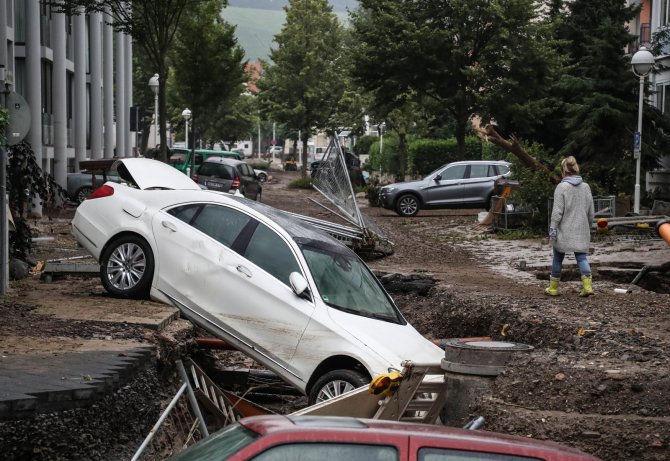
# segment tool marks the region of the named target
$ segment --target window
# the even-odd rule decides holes
[[[311,272],[322,300],[331,307],[349,313],[400,324],[404,324],[401,316],[374,276],[353,252],[345,251],[340,251],[336,248],[328,248],[316,242],[312,242],[300,246]]]
[[[348,461],[394,461],[400,459],[396,447],[383,445],[368,445],[348,443],[299,443],[275,446],[270,448],[252,459],[255,461],[296,460],[296,461],[321,459],[326,460],[344,459]]]
[[[288,286],[290,286],[289,279],[290,273],[295,272],[301,273],[300,268],[291,249],[282,238],[267,226],[259,223],[244,252],[244,256],[249,260]]]
[[[470,178],[482,178],[491,177],[496,175],[493,165],[485,164],[472,164],[470,172]]]
[[[227,458],[253,442],[260,437],[258,435],[242,426],[237,422],[224,428],[197,444],[181,452],[173,461],[184,460],[191,460],[196,459],[200,461],[219,461]]]
[[[198,171],[198,174],[202,176],[213,176],[222,179],[233,179],[232,167],[226,165],[210,162],[204,162]]]
[[[168,213],[187,223],[230,248],[245,227],[252,220],[249,216],[225,206],[192,204],[171,209]]]
[[[454,165],[444,170],[441,174],[441,180],[455,180],[464,178],[467,165]]]
[[[539,461],[539,458],[521,456],[509,455],[489,452],[485,452],[458,450],[434,448],[420,448],[418,455],[418,461]]]

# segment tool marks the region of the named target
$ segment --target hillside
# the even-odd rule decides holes
[[[222,17],[228,22],[237,26],[236,35],[239,43],[245,51],[245,58],[253,62],[259,59],[268,59],[270,49],[273,43],[273,36],[280,32],[285,20],[285,14],[282,8],[288,0],[231,0],[228,7],[223,10]],[[346,23],[348,16],[346,8],[353,8],[358,2],[351,0],[330,0],[334,11],[341,22]],[[250,7],[252,5],[259,6],[254,8]]]

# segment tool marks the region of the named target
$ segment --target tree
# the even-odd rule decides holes
[[[158,97],[159,107],[160,141],[161,149],[156,159],[167,161],[166,104],[166,87],[169,75],[167,59],[169,51],[184,11],[196,7],[205,0],[134,0],[130,3],[126,0],[43,0],[43,2],[52,5],[58,10],[70,15],[76,15],[96,11],[106,13],[114,27],[118,31],[124,32],[132,36],[135,43],[143,47],[149,60],[154,67],[159,76],[159,90]]]
[[[181,111],[186,107],[192,110],[195,130],[208,140],[235,140],[235,135],[239,132],[238,121],[243,118],[235,109],[243,104],[241,100],[244,89],[243,84],[250,79],[245,70],[244,52],[235,39],[235,28],[222,19],[221,12],[225,4],[225,0],[211,0],[197,5],[185,12],[182,17],[173,47],[169,56],[175,83],[170,85],[169,92],[173,107],[179,107],[176,123],[182,122]],[[249,131],[250,124],[248,122],[245,131]],[[230,124],[233,129],[227,129]]]
[[[471,117],[476,114],[486,121],[496,117],[507,105],[530,100],[528,95],[545,87],[548,79],[553,78],[549,69],[554,55],[541,47],[542,39],[533,0],[426,0],[418,2],[411,0],[360,0],[361,7],[353,16],[353,25],[359,44],[355,57],[354,70],[357,81],[380,98],[387,98],[414,91],[420,96],[424,95],[435,99],[442,109],[450,113],[454,121],[454,130],[461,153],[465,152],[465,138]]]
[[[272,119],[300,131],[302,146],[302,176],[306,178],[307,154],[307,141],[315,129],[329,128],[338,102],[344,90],[343,73],[341,67],[342,29],[327,0],[289,0],[289,4],[285,7],[286,21],[280,33],[275,36],[276,47],[269,52],[272,63],[264,63],[264,72],[259,82],[261,103],[265,111],[271,115]]]
[[[625,55],[623,51],[635,38],[628,30],[627,24],[636,16],[640,6],[616,0],[606,0],[595,2],[584,0],[565,2],[568,11],[563,24],[558,35],[566,40],[566,51],[569,55],[572,65],[564,85],[564,98],[566,102],[564,119],[565,129],[561,153],[574,155],[594,177],[598,177],[607,189],[618,191],[630,189],[633,160],[633,134],[637,126],[636,120],[638,109],[637,88],[638,80],[630,71],[630,56]],[[647,107],[643,135],[642,162],[647,168],[654,167],[659,152],[668,147],[668,137],[661,132],[669,132],[668,120],[652,107]]]

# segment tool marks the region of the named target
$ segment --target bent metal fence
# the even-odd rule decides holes
[[[302,216],[299,217],[322,229],[349,246],[357,252],[389,254],[393,253],[392,244],[362,215],[356,200],[356,195],[353,187],[344,153],[336,136],[332,136],[329,144],[318,167],[312,177],[312,186],[338,209],[334,210],[314,201],[318,205],[351,224],[350,227]]]
[[[163,460],[176,454],[185,448],[208,436],[208,430],[201,412],[188,376],[181,361],[177,360],[176,365],[183,383],[150,431],[133,457],[132,461],[142,460],[146,461]]]

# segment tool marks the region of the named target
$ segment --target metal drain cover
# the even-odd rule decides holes
[[[533,350],[532,346],[524,344],[502,341],[494,341],[487,338],[454,338],[441,341],[441,345],[445,348],[445,357],[442,361],[441,366],[444,371],[464,374],[488,376],[496,376],[503,370],[512,353]]]

